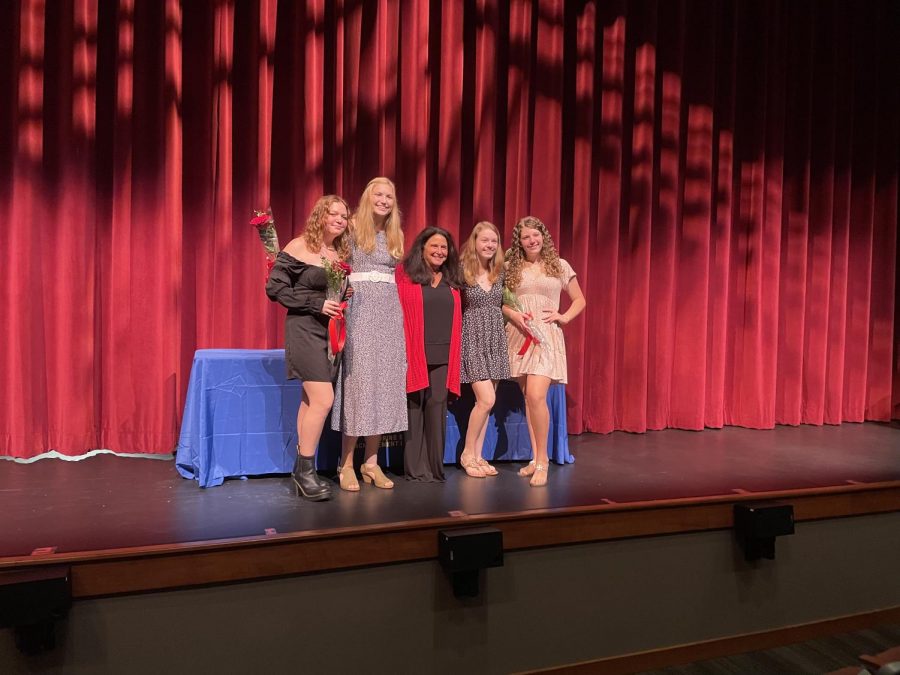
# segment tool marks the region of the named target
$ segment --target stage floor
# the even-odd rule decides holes
[[[446,466],[446,484],[408,483],[395,475],[396,489],[387,491],[362,484],[359,494],[335,490],[331,502],[312,503],[296,498],[289,477],[277,476],[228,481],[221,486],[204,490],[176,473],[174,462],[100,455],[77,462],[43,460],[28,465],[0,460],[0,495],[3,516],[0,531],[0,559],[29,555],[36,549],[55,547],[57,554],[260,537],[268,533],[327,532],[392,525],[466,515],[552,512],[573,507],[700,501],[716,496],[755,495],[900,481],[900,423],[871,423],[834,426],[777,427],[772,430],[729,428],[699,432],[668,430],[639,434],[579,435],[569,439],[575,464],[551,467],[549,487],[535,490],[515,474],[521,464],[498,464],[499,477],[474,480],[452,466]]]

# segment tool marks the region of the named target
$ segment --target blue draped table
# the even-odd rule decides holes
[[[227,478],[291,472],[296,452],[296,417],[301,395],[300,382],[286,379],[284,350],[204,349],[195,353],[187,394],[175,464],[182,477],[196,479],[201,487],[218,486]],[[488,424],[484,450],[485,458],[501,460],[529,460],[532,452],[524,414],[524,403],[518,386],[511,382],[501,382],[498,388],[497,401]],[[552,385],[548,396],[551,418],[548,449],[551,460],[560,463],[575,461],[568,451],[564,385]],[[472,390],[464,385],[462,397],[451,405],[448,414],[444,462],[450,464],[457,462],[473,400]],[[320,470],[335,470],[340,456],[340,435],[327,427],[318,450],[317,465]],[[382,461],[392,465],[402,462],[402,449],[384,449]]]

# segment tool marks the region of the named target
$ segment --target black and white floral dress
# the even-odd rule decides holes
[[[390,255],[385,234],[377,232],[375,251],[368,253],[352,244],[350,262],[354,272],[377,272],[391,276],[392,281],[353,281],[354,292],[346,312],[347,334],[332,412],[332,428],[351,436],[379,435],[407,430],[406,375],[407,367],[402,313],[397,288],[392,278],[397,261]]]
[[[510,375],[508,351],[502,311],[502,293],[505,277],[501,273],[488,292],[478,284],[464,286],[464,303],[462,333],[462,349],[461,382],[470,383],[475,381],[508,379]]]

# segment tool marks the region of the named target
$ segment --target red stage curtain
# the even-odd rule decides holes
[[[248,222],[252,210],[272,204],[283,243],[300,231],[315,197],[334,190],[354,203],[369,177],[393,175],[409,236],[434,222],[465,238],[477,220],[490,218],[508,235],[517,218],[531,213],[544,219],[587,293],[588,311],[568,328],[570,430],[576,432],[863,421],[900,417],[898,277],[898,175],[900,132],[897,35],[900,30],[900,2],[791,1],[466,0],[428,3],[415,0],[220,0],[204,2],[141,0],[19,0],[0,4],[0,25],[7,27],[0,51],[0,190],[3,328],[0,335],[0,454],[26,458],[50,449],[73,455],[98,447],[124,452],[166,453],[174,449],[193,351],[211,347],[269,348],[281,345],[282,312],[265,299],[262,250]]]

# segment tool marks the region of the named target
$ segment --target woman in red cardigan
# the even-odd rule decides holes
[[[448,391],[458,396],[460,392],[461,326],[460,276],[458,254],[450,232],[438,227],[429,227],[418,235],[402,264],[396,268],[395,277],[404,318],[407,358],[407,405],[409,426],[406,435],[404,458],[405,473],[408,480],[427,482],[443,481],[443,455],[445,439]]]

